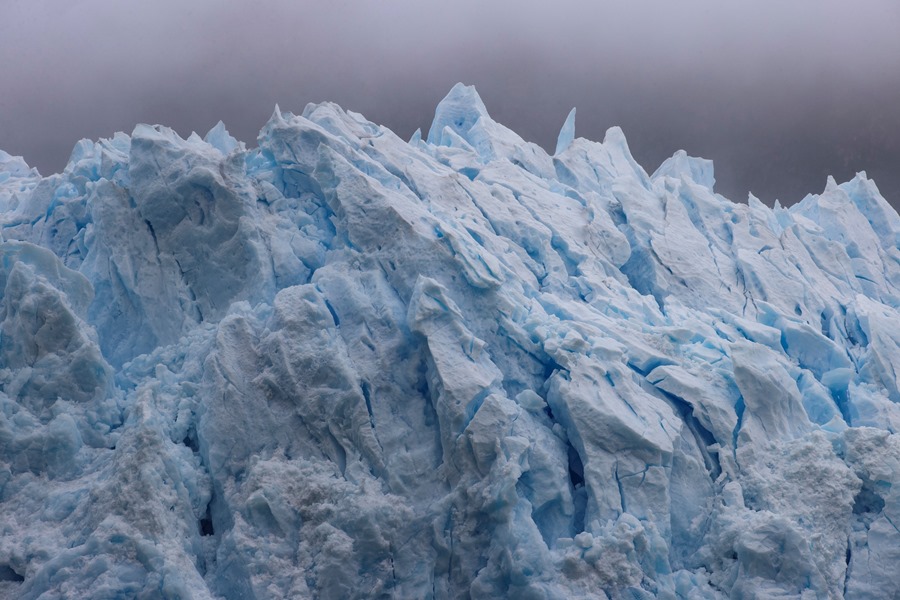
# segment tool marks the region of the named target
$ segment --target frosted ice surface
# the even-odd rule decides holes
[[[900,596],[900,268],[900,218],[863,174],[788,208],[730,202],[714,192],[713,163],[678,152],[650,176],[632,157],[621,129],[610,128],[602,144],[574,137],[574,109],[564,123],[554,157],[493,120],[474,88],[457,85],[438,107],[426,141],[419,132],[409,141],[333,104],[309,105],[299,116],[277,109],[250,150],[218,124],[203,138],[143,125],[107,140],[78,142],[64,172],[44,178],[19,159],[0,152],[0,598],[55,598],[896,598]]]

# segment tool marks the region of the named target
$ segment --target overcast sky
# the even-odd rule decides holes
[[[0,148],[23,157],[45,175],[62,169],[77,139],[107,137],[119,129],[130,133],[136,122],[163,123],[186,135],[195,130],[202,134],[221,119],[235,136],[251,144],[276,104],[298,113],[310,101],[332,100],[408,137],[418,126],[427,131],[436,105],[456,81],[475,84],[494,118],[552,151],[559,128],[571,106],[578,106],[576,135],[601,141],[607,127],[621,125],[637,160],[650,172],[678,148],[716,161],[717,191],[742,201],[750,190],[766,202],[794,203],[808,192],[821,192],[828,173],[843,181],[864,169],[895,206],[900,205],[900,8],[898,0],[761,0],[505,1],[359,0],[303,1],[153,0],[0,0]]]

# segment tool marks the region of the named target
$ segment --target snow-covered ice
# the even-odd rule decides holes
[[[553,157],[492,119],[474,88],[456,85],[438,107],[429,133],[407,140],[333,104],[308,105],[301,116],[276,110],[251,150],[218,125],[202,138],[144,125],[110,139],[78,142],[63,173],[46,177],[0,151],[0,598],[80,598],[600,598],[604,599],[900,598],[900,348],[900,218],[864,174],[788,208],[734,203],[715,193],[713,163],[678,152],[650,176],[633,159],[622,131],[612,127],[601,143],[575,137],[575,110],[566,119]]]

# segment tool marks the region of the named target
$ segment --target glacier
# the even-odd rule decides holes
[[[715,192],[713,163],[678,152],[650,175],[633,159],[621,129],[610,128],[601,144],[575,136],[575,110],[565,119],[554,156],[493,120],[474,88],[457,84],[438,106],[429,132],[407,140],[331,103],[308,105],[300,116],[277,109],[250,150],[219,124],[203,138],[145,124],[113,138],[78,142],[64,171],[44,178],[18,157],[0,155],[0,597],[30,599],[494,598],[749,599],[898,598],[900,589],[900,218],[864,173],[791,206],[731,202]]]

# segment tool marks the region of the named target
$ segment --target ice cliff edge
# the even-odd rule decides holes
[[[404,139],[334,104],[308,105],[301,116],[276,110],[250,150],[218,124],[204,139],[144,125],[106,140],[78,142],[63,173],[43,178],[22,160],[0,154],[0,598],[668,598],[896,598],[900,593],[900,265],[900,218],[863,174],[788,208],[732,203],[714,192],[713,163],[679,152],[649,176],[633,159],[621,130],[612,127],[601,144],[576,137],[574,111],[566,119],[553,157],[493,120],[475,90],[458,84],[438,107],[427,138]]]

